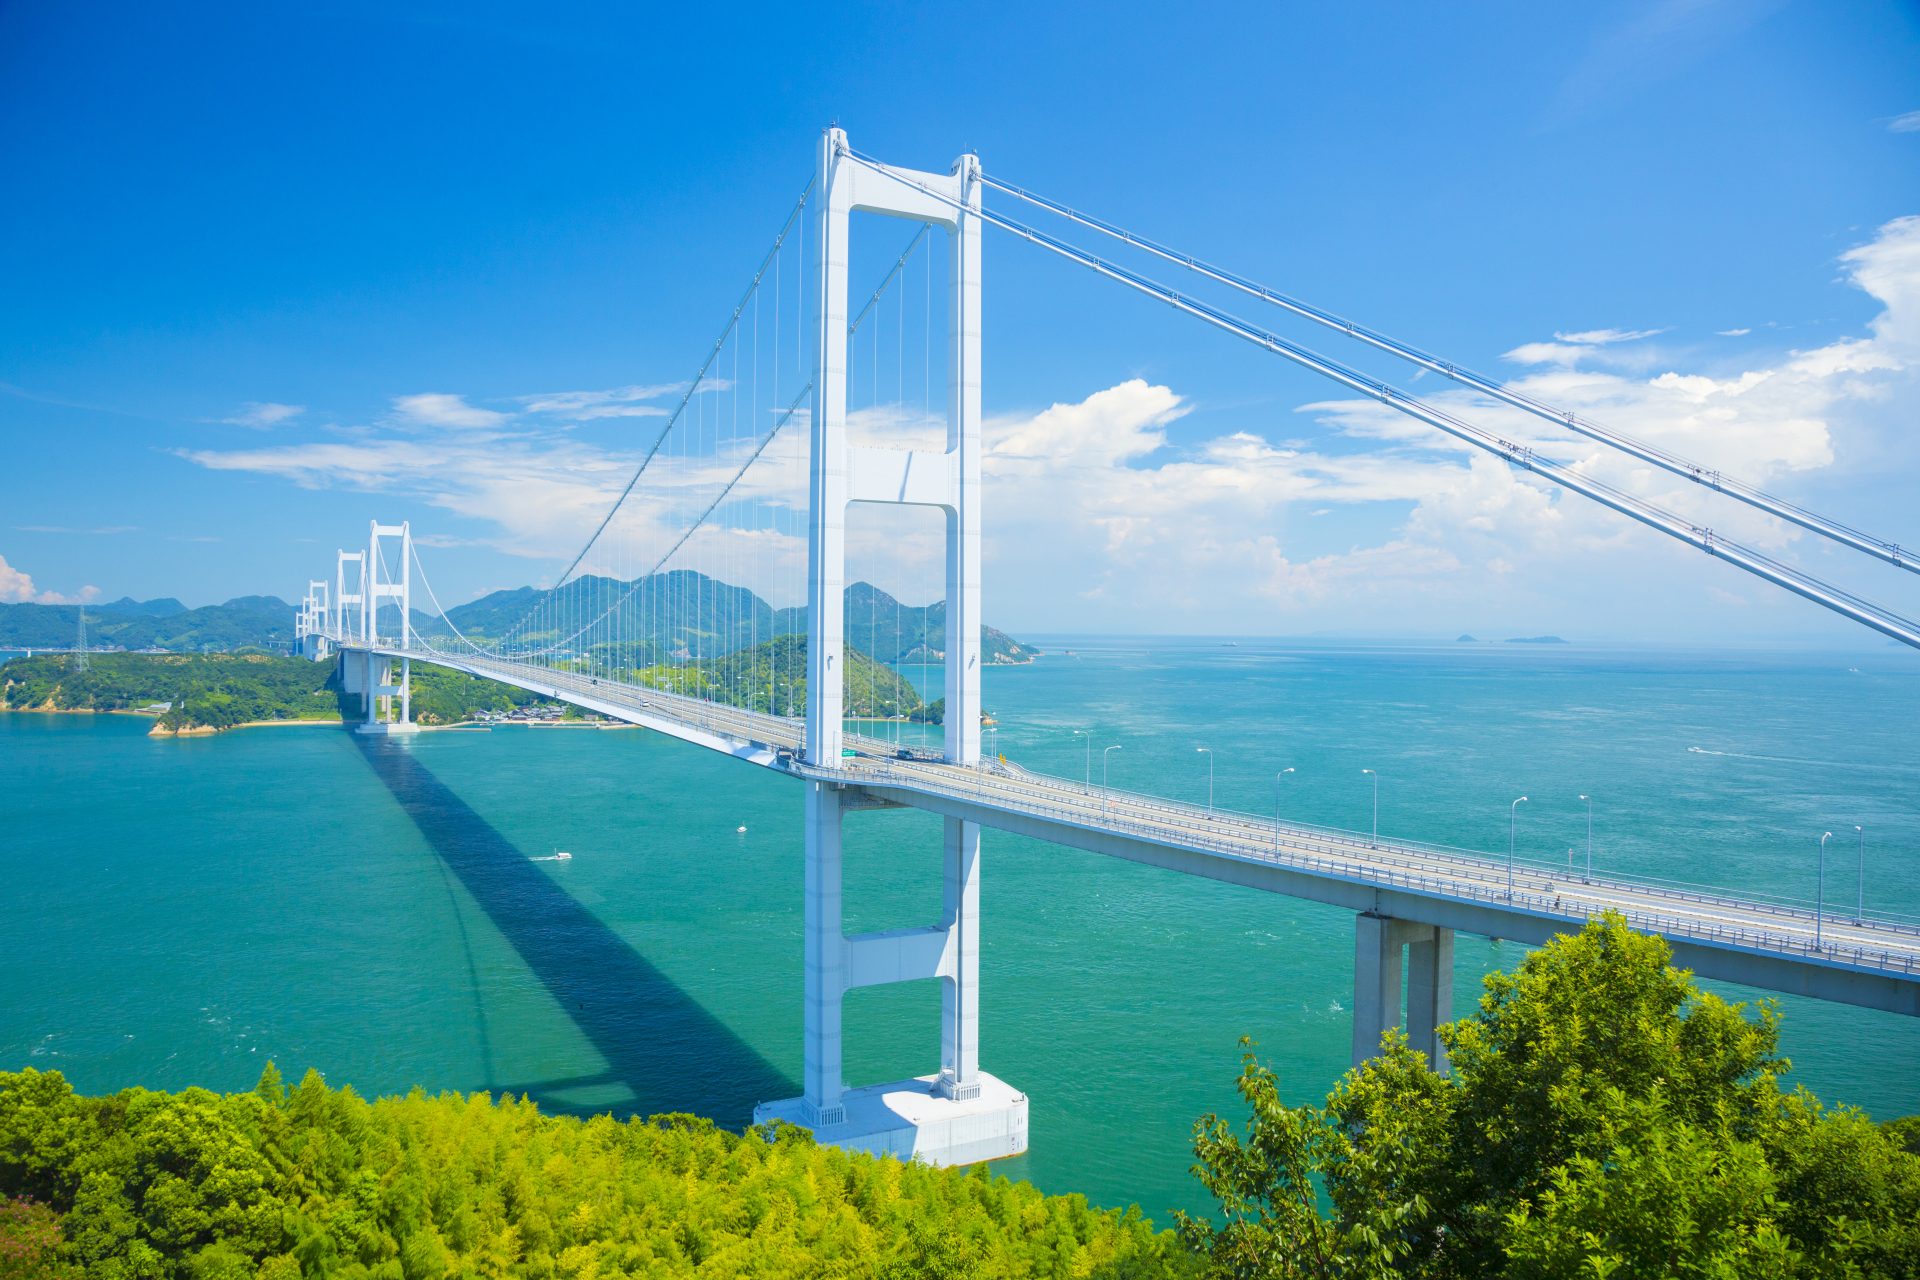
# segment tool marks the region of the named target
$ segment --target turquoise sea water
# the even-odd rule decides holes
[[[375,1094],[413,1087],[526,1091],[552,1108],[703,1112],[738,1126],[758,1100],[792,1094],[799,1071],[801,882],[799,789],[785,780],[640,731],[506,729],[374,744],[328,727],[268,728],[184,741],[151,741],[133,718],[0,714],[0,1067],[59,1068],[82,1089],[250,1085],[267,1059]],[[985,673],[999,750],[1028,766],[1078,779],[1109,743],[1113,783],[1204,802],[1210,746],[1217,805],[1364,830],[1379,770],[1381,830],[1504,853],[1515,795],[1521,856],[1583,859],[1591,793],[1597,867],[1811,900],[1819,832],[1829,829],[1829,907],[1851,914],[1858,884],[1854,823],[1867,829],[1867,910],[1920,917],[1920,664],[1910,654],[1683,654],[1491,645],[1419,648],[1054,638],[1040,663]],[[1032,1151],[1004,1171],[1108,1204],[1199,1207],[1186,1171],[1192,1119],[1231,1106],[1239,1035],[1253,1035],[1296,1101],[1320,1097],[1347,1065],[1352,949],[1350,914],[986,833],[982,1065],[1030,1093]],[[1809,1088],[1884,1116],[1920,1112],[1920,1020],[1784,999],[1785,1047]],[[850,931],[928,923],[939,913],[937,823],[913,812],[877,812],[851,821],[847,876]],[[929,981],[849,997],[847,1073],[857,1083],[927,1072],[936,1066],[938,991]],[[1455,1008],[1468,1008],[1484,970],[1515,962],[1517,948],[1460,938]]]

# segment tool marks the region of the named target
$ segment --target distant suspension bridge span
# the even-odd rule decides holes
[[[412,732],[411,667],[417,661],[496,680],[794,777],[805,789],[804,1073],[800,1097],[761,1104],[755,1118],[800,1123],[826,1143],[952,1164],[1018,1154],[1027,1146],[1027,1097],[979,1066],[980,831],[985,827],[1355,911],[1354,1061],[1365,1060],[1396,1025],[1439,1068],[1446,1064],[1434,1029],[1449,1020],[1455,931],[1540,943],[1606,910],[1670,942],[1677,962],[1708,978],[1920,1016],[1920,929],[1911,924],[1540,866],[1186,804],[1037,774],[981,753],[981,273],[983,232],[991,226],[1326,378],[1900,642],[1920,649],[1920,625],[1541,451],[1576,436],[1890,566],[1920,572],[1909,551],[1563,410],[1321,309],[989,175],[967,154],[946,174],[900,169],[855,152],[837,128],[821,138],[818,167],[696,374],[585,547],[513,623],[468,637],[433,597],[409,525],[372,524],[366,548],[338,554],[333,580],[312,580],[295,622],[303,652],[338,661],[349,693],[361,695],[368,733]],[[944,746],[936,753],[849,730],[848,574],[888,553],[887,532],[849,530],[856,511],[928,509],[939,522],[944,584]],[[1451,379],[1494,408],[1545,422],[1533,439],[1470,421],[1061,237],[982,206],[990,189],[1122,247]],[[927,927],[849,935],[842,928],[842,831],[850,813],[906,805],[943,818],[943,912]],[[855,988],[926,978],[942,983],[939,1068],[917,1079],[849,1087],[842,1077],[842,999]],[[905,249],[873,260],[880,283],[856,312],[848,299],[858,213],[906,221]],[[805,615],[766,608],[761,597],[806,601]]]

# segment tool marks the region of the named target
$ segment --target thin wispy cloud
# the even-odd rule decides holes
[[[125,534],[138,531],[138,526],[122,525],[87,527],[54,526],[46,525],[17,525],[13,526],[16,531],[39,534],[100,536]]]
[[[685,383],[652,385],[636,385],[611,389],[559,392],[520,398],[526,412],[564,416],[583,421],[617,417],[665,416],[668,411],[665,407],[649,403],[665,396],[684,394]]]
[[[1752,333],[1751,327],[1740,327],[1724,330],[1716,331],[1718,336],[1731,337],[1741,337],[1746,336]]]
[[[1503,354],[1503,359],[1518,364],[1569,366],[1596,356],[1597,349],[1618,347],[1639,342],[1666,332],[1664,328],[1632,330],[1614,327],[1580,331],[1555,331],[1553,342],[1536,342],[1524,344]],[[1648,350],[1629,354],[1608,354],[1607,361],[1628,367],[1642,366],[1655,357]]]
[[[1916,110],[1893,117],[1887,124],[1889,131],[1897,133],[1920,133],[1920,110]]]
[[[1707,56],[1727,40],[1783,6],[1787,0],[1655,0],[1626,11],[1624,7],[1600,12],[1629,14],[1598,36],[1569,70],[1544,112],[1539,128],[1546,131],[1599,114],[1618,103],[1628,101]]]
[[[442,393],[421,393],[394,398],[393,405],[396,415],[404,422],[424,426],[463,429],[480,429],[500,426],[509,420],[509,415],[468,404],[461,395]]]
[[[305,411],[305,406],[273,402],[249,402],[244,403],[237,414],[219,420],[222,424],[258,429],[268,429],[296,418]]]
[[[1557,332],[1553,335],[1557,340],[1568,343],[1587,346],[1609,345],[1642,340],[1666,332],[1665,328],[1631,330],[1615,328],[1604,328],[1575,332]]]

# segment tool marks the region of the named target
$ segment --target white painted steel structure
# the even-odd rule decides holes
[[[337,652],[348,691],[363,696],[369,732],[410,732],[410,668],[415,659],[513,685],[795,777],[805,788],[804,1072],[800,1097],[761,1105],[756,1117],[804,1124],[825,1142],[954,1164],[1016,1153],[1026,1147],[1027,1099],[979,1066],[980,831],[983,827],[1350,909],[1356,913],[1354,1061],[1375,1053],[1385,1030],[1403,1023],[1413,1044],[1444,1068],[1435,1028],[1448,1021],[1454,930],[1538,944],[1605,910],[1669,941],[1678,962],[1707,977],[1920,1017],[1920,928],[1898,921],[1834,918],[1823,910],[1616,876],[1581,874],[1427,844],[1378,838],[1355,834],[1213,808],[1186,805],[1106,787],[1091,786],[1091,739],[1082,784],[1038,776],[981,754],[981,234],[992,225],[1301,365],[1911,646],[1920,647],[1920,626],[1571,469],[1199,301],[981,206],[988,185],[1412,362],[1904,569],[1914,565],[1905,550],[1521,396],[1425,353],[1067,207],[988,178],[970,154],[942,174],[888,166],[854,152],[837,128],[822,136],[816,172],[696,377],[586,547],[490,650],[445,622],[453,643],[423,639],[413,626],[412,581],[418,561],[409,525],[370,525],[366,550],[339,553],[333,590],[311,583],[296,631]],[[752,686],[696,696],[659,687],[659,636],[617,637],[617,659],[596,656],[644,588],[647,609],[673,575],[661,572],[726,503],[811,395],[805,496],[806,716],[778,713],[778,672],[754,673]],[[944,520],[946,746],[940,758],[846,731],[848,511],[859,504],[935,508]],[[945,448],[886,448],[855,442],[848,434],[851,341],[918,246],[928,244],[930,330],[932,231],[946,242]],[[842,931],[842,832],[849,813],[891,805],[915,807],[943,817],[943,915],[925,927],[849,936]],[[749,316],[757,393],[761,300],[772,277],[775,348],[780,348],[781,251],[813,200],[810,380],[789,404],[775,376],[768,428],[743,435],[696,401],[699,390],[737,388]],[[938,1070],[917,1079],[850,1088],[842,1077],[842,1002],[850,989],[922,978],[941,979],[942,1031]],[[663,471],[699,488],[691,517],[632,579],[577,576],[644,476]],[[913,238],[866,305],[849,319],[851,237],[858,212],[917,223]],[[696,457],[682,424],[697,418],[714,447]],[[695,598],[696,631],[719,629]],[[724,649],[672,655],[673,663],[727,654]],[[396,716],[383,722],[376,708],[397,696]]]

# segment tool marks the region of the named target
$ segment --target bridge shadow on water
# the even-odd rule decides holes
[[[580,1113],[609,1110],[608,1105],[586,1105],[565,1096],[576,1091],[628,1091],[632,1101],[613,1110],[646,1114],[670,1111],[695,1112],[736,1128],[748,1122],[754,1102],[795,1095],[798,1086],[670,980],[627,941],[567,893],[402,744],[385,738],[351,735],[366,760],[437,855],[605,1061],[604,1072],[526,1083],[488,1080],[488,1089],[532,1096],[546,1110]]]

